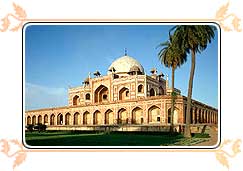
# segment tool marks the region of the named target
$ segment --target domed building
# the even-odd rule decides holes
[[[147,75],[144,71],[143,66],[135,59],[127,55],[117,58],[107,69],[107,75],[101,75],[99,71],[95,71],[93,77],[89,76],[83,80],[83,85],[68,90],[68,106],[27,111],[25,114],[25,125],[38,123],[45,124],[49,130],[105,130],[108,128],[115,131],[168,131],[171,124],[171,90],[168,81],[168,76],[165,80],[163,73],[158,74],[155,68],[151,69],[151,74]],[[217,124],[217,109],[216,109],[193,99],[191,111],[191,124],[203,123],[210,124]],[[175,107],[173,118],[173,123],[178,131],[184,125],[186,117],[186,97],[182,96],[179,89],[175,89],[176,94]]]

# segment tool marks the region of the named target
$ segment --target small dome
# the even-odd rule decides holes
[[[117,59],[112,63],[108,69],[108,71],[112,71],[113,69],[114,73],[120,74],[118,73],[127,73],[134,69],[138,70],[144,74],[144,69],[142,65],[135,59],[131,57],[126,55],[127,56],[123,56]]]

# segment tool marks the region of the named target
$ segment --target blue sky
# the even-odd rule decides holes
[[[162,72],[169,75],[169,79],[171,79],[171,70],[162,65],[158,58],[158,53],[160,49],[157,46],[168,39],[168,31],[174,26],[170,25],[147,25],[142,25],[30,25],[26,27],[25,32],[25,104],[26,110],[53,107],[68,105],[68,97],[67,93],[68,87],[73,87],[80,86],[85,78],[87,77],[89,72],[93,73],[94,71],[99,70],[102,75],[106,75],[109,65],[116,59],[124,55],[124,49],[127,47],[128,55],[138,60],[143,66],[147,74],[150,74],[149,70],[153,67],[157,68],[158,72]],[[196,54],[196,68],[194,77],[193,92],[193,98],[202,102],[218,108],[218,36],[216,30],[215,38],[201,54]],[[187,96],[187,90],[189,77],[191,57],[189,53],[187,63],[176,70],[175,75],[175,87],[180,89],[183,95]]]

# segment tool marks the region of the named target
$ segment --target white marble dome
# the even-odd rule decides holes
[[[144,69],[142,65],[135,59],[131,57],[126,55],[127,56],[123,56],[117,59],[112,63],[108,69],[108,70],[110,73],[112,69],[115,69],[115,71],[114,73],[120,74],[118,73],[128,73],[132,67],[137,66],[140,70],[142,73],[143,75],[144,73]]]

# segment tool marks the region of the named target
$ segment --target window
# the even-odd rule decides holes
[[[157,121],[160,122],[160,117],[157,117]]]
[[[78,105],[79,97],[80,96],[75,95],[73,98],[73,105]]]
[[[87,99],[85,100],[90,100],[90,94],[88,92],[85,97]]]
[[[143,92],[143,85],[139,85],[138,87],[138,91],[139,93]]]
[[[105,93],[103,96],[103,100],[107,100],[107,95]]]

